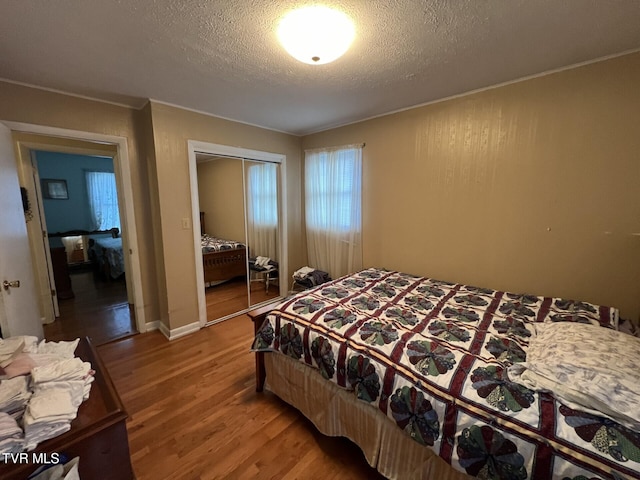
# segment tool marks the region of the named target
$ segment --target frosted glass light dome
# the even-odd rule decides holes
[[[288,53],[301,62],[314,65],[324,64],[334,61],[345,53],[350,46],[355,36],[355,29],[352,21],[347,15],[339,11],[323,6],[310,6],[290,11],[282,19],[278,27],[277,34],[280,42]]]

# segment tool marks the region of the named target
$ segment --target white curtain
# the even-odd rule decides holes
[[[278,260],[277,228],[278,224],[277,197],[277,165],[272,163],[247,163],[247,198],[248,242],[250,254],[254,258],[258,256],[268,257],[274,260]]]
[[[120,229],[120,223],[115,175],[114,173],[106,172],[86,172],[86,179],[90,208],[92,219],[92,229],[97,230],[106,230],[116,227]]]
[[[305,209],[308,258],[310,266],[328,272],[333,279],[362,269],[361,221],[362,171],[362,145],[350,145],[336,148],[307,150],[305,154]]]

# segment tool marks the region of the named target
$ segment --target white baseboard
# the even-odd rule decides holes
[[[146,323],[146,330],[147,332],[155,330],[159,330],[168,340],[174,340],[181,337],[195,332],[199,330],[200,326],[199,322],[195,322],[175,329],[169,330],[163,322],[158,320],[152,322]]]
[[[157,320],[155,321],[149,322],[145,324],[145,328],[146,326],[145,332],[153,331],[156,330],[160,329],[160,327],[161,321]]]
[[[171,330],[165,333],[166,332],[162,331],[169,340],[173,340],[195,332],[201,328],[199,322],[193,322],[193,323],[180,327]],[[161,331],[164,326],[163,323],[161,326]]]
[[[168,328],[163,322],[159,322],[159,329],[162,334],[169,340],[170,340],[170,332]]]

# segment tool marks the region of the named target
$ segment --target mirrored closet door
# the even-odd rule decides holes
[[[242,159],[200,154],[197,157],[197,169],[203,273],[207,314],[207,321],[213,321],[248,308],[247,267],[248,258],[246,245],[243,166]]]
[[[280,296],[280,264],[279,171],[280,165],[273,162],[196,152],[196,161],[202,266],[204,282],[204,300],[206,304],[206,323],[222,320],[244,311],[251,307]]]
[[[278,179],[278,165],[274,163],[244,159],[245,185],[245,199],[247,226],[247,242],[249,255],[250,305],[256,305],[279,296],[279,285],[278,281],[280,272],[279,251]]]

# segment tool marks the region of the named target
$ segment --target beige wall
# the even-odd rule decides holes
[[[19,122],[125,137],[127,141],[131,172],[138,239],[141,246],[140,253],[142,284],[147,322],[157,319],[159,315],[156,288],[153,279],[156,270],[153,264],[155,260],[153,239],[150,234],[152,227],[150,215],[147,173],[138,151],[139,146],[136,135],[135,110],[109,104],[63,95],[4,82],[0,82],[0,120]]]
[[[246,243],[245,226],[244,200],[242,160],[227,158],[214,158],[208,161],[198,164],[198,187],[200,207],[200,211],[205,213],[205,233],[219,238]]]
[[[155,321],[160,320],[165,326],[169,326],[168,313],[168,304],[166,292],[166,288],[159,288],[166,285],[164,264],[159,254],[162,250],[163,241],[159,208],[159,196],[157,188],[155,169],[155,153],[151,107],[148,102],[143,108],[136,112],[134,121],[135,133],[138,143],[138,148],[141,167],[145,171],[144,182],[141,182],[140,189],[147,193],[147,201],[149,206],[146,219],[146,228],[145,237],[150,243],[140,243],[141,249],[149,248],[149,252],[151,256],[146,272],[148,276],[142,280],[152,289],[155,315],[149,319]]]
[[[373,265],[490,287],[548,295],[572,297],[619,307],[624,316],[637,319],[640,312],[640,236],[640,206],[635,189],[640,182],[640,136],[637,128],[640,123],[640,54],[634,54],[303,137],[303,148],[364,142],[364,265]],[[306,263],[302,231],[300,138],[289,135],[191,112],[152,102],[140,111],[0,82],[0,119],[127,137],[128,142],[147,322],[159,319],[171,330],[198,321],[193,231],[182,229],[182,218],[191,216],[187,139],[286,154],[287,218],[290,273]]]
[[[389,268],[455,281],[520,292],[576,298],[621,308],[621,315],[637,320],[640,310],[640,237],[631,234],[640,232],[640,202],[637,197],[640,180],[640,56],[638,53],[517,83],[304,137],[303,148],[366,142],[363,159],[363,241],[365,265]]]
[[[298,268],[305,262],[300,238],[301,222],[300,197],[301,180],[300,159],[300,138],[294,136],[203,115],[151,102],[139,110],[63,95],[4,82],[0,82],[0,120],[28,123],[88,132],[126,137],[128,145],[140,255],[142,283],[146,312],[145,322],[160,320],[171,330],[198,321],[194,251],[192,229],[182,229],[182,218],[191,216],[187,140],[190,139],[282,154],[286,155],[289,260],[291,270]]]
[[[172,330],[198,321],[198,312],[195,267],[195,255],[192,229],[183,229],[181,219],[187,217],[191,218],[191,198],[189,175],[187,141],[194,140],[282,154],[286,155],[287,208],[288,246],[290,270],[298,268],[304,262],[300,237],[301,223],[300,196],[301,181],[300,166],[300,138],[290,135],[200,114],[151,101],[151,118],[153,129],[155,156],[155,182],[159,197],[159,221],[155,223],[161,227],[163,242],[160,258],[165,270],[167,305],[167,324]]]

